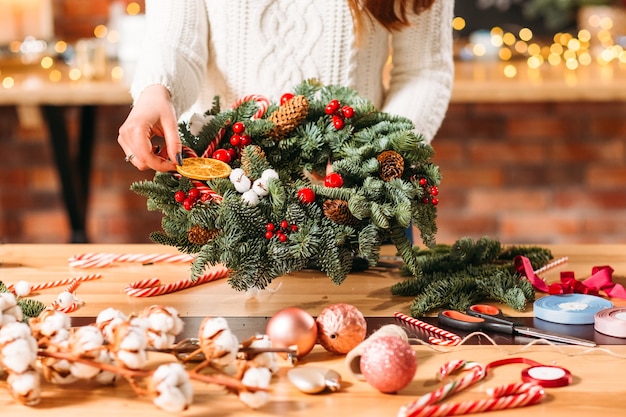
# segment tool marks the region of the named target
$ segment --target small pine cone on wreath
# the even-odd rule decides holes
[[[254,155],[260,158],[265,158],[265,153],[260,146],[256,145],[252,145],[254,150],[250,151],[246,150],[246,151],[242,153],[241,160],[241,168],[244,172],[247,177],[252,177],[251,173],[252,169],[252,163],[250,157]]]
[[[379,154],[377,158],[380,165],[380,176],[383,180],[388,182],[392,179],[401,177],[403,173],[404,169],[404,160],[402,156],[397,152],[392,150],[386,150]]]
[[[275,125],[269,133],[270,136],[277,140],[279,140],[285,137],[301,124],[306,119],[309,109],[309,103],[305,96],[299,95],[293,97],[282,105],[267,118]]]
[[[203,245],[207,243],[215,237],[218,233],[217,229],[210,230],[198,225],[193,225],[190,229],[187,234],[188,239],[190,243]]]
[[[334,222],[339,224],[350,225],[355,225],[359,223],[359,219],[354,216],[350,211],[348,206],[348,202],[344,200],[337,199],[335,200],[328,200],[324,201],[323,206],[324,215]]]

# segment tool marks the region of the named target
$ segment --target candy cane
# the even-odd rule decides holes
[[[545,392],[542,387],[531,383],[524,383],[522,384],[513,384],[515,394],[507,394],[500,396],[492,394],[492,398],[477,400],[470,400],[457,403],[453,403],[434,405],[428,405],[422,408],[418,409],[409,410],[401,408],[398,414],[399,417],[438,417],[469,414],[508,409],[518,408],[535,404],[541,401],[545,397]],[[512,389],[506,387],[495,388],[494,391],[509,391]]]
[[[563,257],[549,263],[542,267],[534,271],[533,272],[538,275],[539,274],[556,267],[568,261],[568,257]]]
[[[19,281],[18,283],[9,285],[7,289],[19,296],[25,296],[38,291],[61,286],[66,285],[70,285],[70,288],[74,288],[78,286],[78,283],[102,278],[100,274],[91,274],[89,275],[81,276],[59,280],[46,282],[32,285],[25,281]],[[69,291],[73,292],[74,290]]]
[[[209,199],[219,204],[223,199],[223,197],[214,191],[204,183],[200,181],[194,180],[192,182],[194,187],[198,189],[203,197],[202,201]]]
[[[269,100],[265,97],[261,95],[249,95],[242,97],[235,102],[232,108],[236,108],[245,102],[255,100],[259,106],[259,110],[251,117],[254,119],[258,119],[262,117],[265,113],[270,104]]]
[[[86,253],[74,255],[68,259],[70,267],[81,268],[100,268],[109,266],[115,262],[135,262],[144,264],[161,263],[189,263],[194,260],[194,256],[187,254],[126,254],[104,253]]]
[[[457,381],[453,381],[405,406],[401,407],[398,413],[398,417],[437,417],[468,414],[489,411],[516,408],[534,404],[542,400],[545,395],[543,388],[533,383],[517,383],[488,389],[486,393],[493,398],[446,404],[437,404],[441,400],[474,384],[483,379],[486,374],[486,368],[475,362],[460,360],[455,360],[444,365],[437,374],[439,380],[455,372],[468,369],[472,372]]]
[[[221,127],[216,135],[211,141],[204,152],[203,151],[202,157],[207,158],[211,158],[214,151],[216,150],[224,136],[226,132],[226,127]],[[229,123],[225,124],[228,125]]]
[[[126,286],[125,291],[126,294],[134,297],[149,297],[167,294],[182,290],[209,282],[226,277],[228,274],[228,270],[225,266],[214,270],[197,278],[196,280],[187,279],[172,283],[163,285],[158,278],[154,278],[135,282]]]
[[[445,330],[415,318],[409,316],[399,312],[395,312],[394,317],[419,329],[436,335],[441,337],[429,336],[428,341],[432,344],[443,346],[456,346],[462,341],[461,337],[454,333]]]

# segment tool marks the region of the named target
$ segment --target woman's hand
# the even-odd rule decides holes
[[[119,130],[118,142],[126,156],[126,160],[131,163],[140,170],[152,169],[163,172],[176,170],[176,163],[182,164],[182,147],[178,131],[177,120],[168,90],[163,85],[152,85],[145,88],[136,101],[126,120]],[[155,153],[151,140],[154,136],[162,136],[165,141],[165,149]]]

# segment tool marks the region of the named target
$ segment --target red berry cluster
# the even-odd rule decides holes
[[[235,122],[232,126],[233,134],[230,138],[229,141],[232,147],[227,149],[218,149],[213,152],[212,158],[227,163],[229,163],[237,158],[238,152],[244,147],[251,144],[252,140],[250,136],[245,133],[246,125],[242,122]]]
[[[266,226],[266,231],[265,236],[268,240],[276,237],[279,241],[283,243],[287,242],[288,238],[288,233],[295,232],[299,229],[296,224],[289,224],[289,222],[283,219],[278,225],[273,223],[268,223]]]
[[[327,104],[325,109],[325,113],[332,116],[332,123],[336,130],[339,130],[343,128],[345,124],[345,119],[351,119],[354,115],[354,109],[348,105],[342,106],[338,100],[334,99]]]
[[[197,188],[192,188],[187,192],[180,190],[175,192],[174,196],[175,202],[181,203],[186,210],[191,210],[195,204],[201,197],[201,191]]]
[[[422,177],[419,180],[419,185],[425,190],[425,195],[422,200],[423,203],[426,204],[430,203],[434,205],[437,205],[439,201],[437,197],[439,192],[438,187],[434,185],[430,186],[426,178]]]

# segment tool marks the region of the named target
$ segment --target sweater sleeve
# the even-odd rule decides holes
[[[134,101],[148,85],[161,84],[169,90],[178,117],[196,101],[203,85],[208,59],[208,26],[207,13],[203,0],[146,0],[146,24],[142,46],[131,86],[131,94]]]
[[[383,106],[385,112],[405,116],[414,122],[417,133],[423,134],[426,141],[431,142],[440,126],[447,110],[450,99],[454,75],[452,26],[454,0],[436,0],[430,9],[412,19],[413,25],[399,32],[395,32],[392,37],[392,64],[389,87]]]

